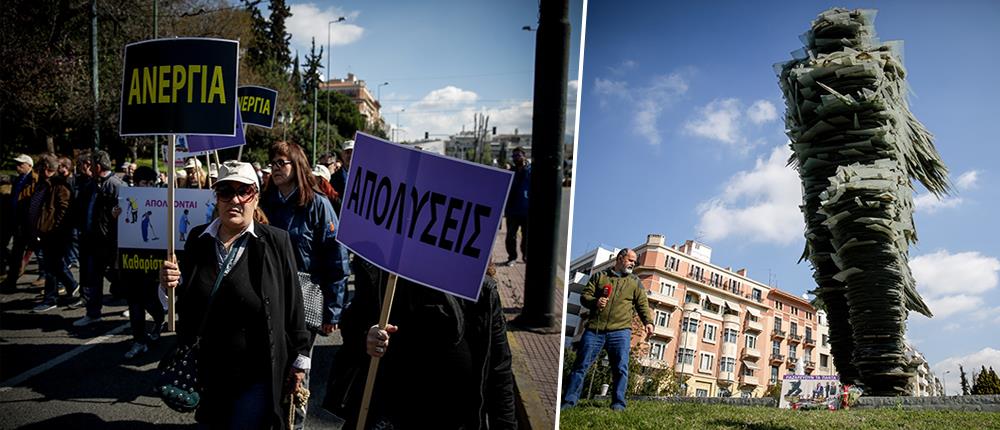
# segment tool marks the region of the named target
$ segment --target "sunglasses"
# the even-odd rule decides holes
[[[235,188],[228,186],[220,187],[215,189],[215,194],[220,201],[227,202],[231,202],[235,197],[239,196],[239,201],[246,201],[253,197],[256,193],[255,187],[251,185],[243,185]]]
[[[290,160],[275,160],[270,163],[270,167],[271,167],[276,170],[280,169],[286,165],[288,165],[294,163]]]

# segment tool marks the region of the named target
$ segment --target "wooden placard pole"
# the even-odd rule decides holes
[[[369,409],[369,404],[371,400],[375,380],[380,360],[380,357],[372,357],[371,359],[357,424],[356,430],[364,430]],[[384,330],[388,322],[398,276],[394,273],[390,273],[383,301],[378,326]]]
[[[175,210],[176,168],[175,162],[176,156],[176,135],[170,135],[167,153],[168,157],[167,163],[168,175],[169,180],[167,194],[168,205],[167,210],[167,258],[172,258],[175,254],[174,235],[175,237]],[[167,330],[171,332],[175,331],[176,320],[175,313],[175,288],[166,288],[168,306],[167,321]]]

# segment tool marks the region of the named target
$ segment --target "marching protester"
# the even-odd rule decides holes
[[[337,329],[342,311],[345,306],[346,286],[349,270],[346,250],[336,240],[339,221],[328,198],[320,189],[301,147],[295,143],[277,142],[270,147],[269,154],[272,171],[269,184],[261,195],[260,205],[272,226],[285,230],[289,233],[293,247],[297,271],[308,273],[313,282],[319,285],[323,293],[322,332],[328,334]],[[304,425],[306,410],[296,409],[296,429]],[[309,374],[308,369],[305,373],[304,385],[308,388]],[[315,338],[315,334],[310,334],[310,351]]]
[[[66,258],[70,249],[72,220],[68,217],[71,201],[71,191],[63,175],[58,174],[59,164],[58,160],[54,155],[47,154],[40,156],[39,163],[42,174],[30,201],[29,216],[31,222],[31,234],[37,241],[45,257],[40,262],[46,280],[43,301],[34,308],[32,312],[44,312],[56,308],[58,293],[58,284],[63,285],[70,299],[76,294],[77,284],[67,264]]]
[[[299,389],[305,371],[310,368],[309,337],[304,321],[302,300],[296,273],[294,249],[287,233],[280,229],[255,221],[259,200],[257,177],[250,164],[227,160],[220,168],[219,180],[214,186],[218,215],[211,223],[193,228],[185,244],[183,257],[178,264],[167,259],[160,270],[161,281],[166,288],[177,288],[179,320],[177,328],[178,344],[189,344],[199,337],[198,376],[203,389],[195,419],[213,428],[286,428],[288,410],[282,411],[281,401],[288,393]]]
[[[492,265],[487,270],[478,302],[472,302],[402,279],[398,280],[392,306],[391,323],[382,331],[377,324],[389,274],[360,257],[356,257],[354,267],[356,295],[342,320],[343,347],[337,353],[323,406],[346,420],[345,428],[355,428],[370,357],[381,357],[366,424],[368,428],[389,429],[427,428],[444,429],[516,429],[513,376],[505,321]]]
[[[148,350],[150,342],[158,339],[162,330],[165,316],[164,308],[159,296],[159,278],[155,272],[122,271],[119,278],[127,290],[128,314],[133,340],[132,347],[125,354],[125,359],[131,359]],[[137,187],[153,187],[158,176],[151,167],[142,166],[135,169],[133,173],[133,178]],[[146,313],[152,316],[154,325],[152,331],[147,331],[145,317]],[[113,209],[115,217],[121,216],[122,211],[121,206]]]
[[[9,266],[6,279],[0,287],[5,292],[15,292],[18,278],[23,274],[25,267],[24,256],[29,244],[30,237],[28,213],[30,200],[38,180],[38,175],[34,171],[34,160],[26,154],[21,154],[13,159],[18,176],[13,180],[10,204],[11,211],[9,216],[12,220],[8,230],[13,242],[11,250],[7,257]],[[4,248],[9,239],[4,237]]]
[[[591,315],[586,326],[569,379],[562,405],[563,409],[573,407],[578,402],[586,372],[603,350],[607,350],[612,372],[612,393],[611,410],[624,410],[626,406],[625,394],[628,381],[628,368],[633,314],[638,314],[647,335],[653,334],[654,325],[646,294],[637,276],[632,273],[638,254],[626,247],[617,254],[614,266],[591,276],[581,295],[580,304],[591,311]]]
[[[329,169],[324,164],[317,164],[312,171],[313,175],[317,182],[317,187],[329,198],[332,205],[337,206],[340,204],[340,200],[339,196],[330,183],[331,174]]]
[[[82,289],[87,311],[85,316],[72,324],[77,327],[83,327],[102,320],[105,275],[113,277],[117,261],[117,220],[112,211],[118,206],[119,189],[126,186],[112,171],[113,165],[107,152],[99,150],[92,154],[92,170],[94,178],[84,196],[86,208],[84,212],[84,225],[81,235],[81,244],[80,255],[82,260],[80,278]]]
[[[184,187],[188,188],[203,189],[208,189],[208,178],[202,166],[202,163],[195,157],[189,157],[184,167],[185,175],[186,178]]]
[[[65,179],[71,193],[69,212],[67,216],[71,225],[70,228],[70,241],[68,254],[66,255],[65,262],[67,267],[76,265],[78,266],[79,248],[79,234],[76,221],[73,216],[77,211],[78,188],[76,183],[77,179],[73,173],[74,165],[73,161],[67,157],[63,156],[58,158],[59,166],[57,173]]]
[[[336,170],[331,176],[330,183],[339,196],[343,196],[349,172],[351,158],[353,153],[355,142],[354,140],[347,140],[343,145],[340,155],[341,167]],[[335,210],[339,217],[340,205],[335,205]]]

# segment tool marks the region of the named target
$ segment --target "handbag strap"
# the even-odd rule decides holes
[[[229,265],[234,257],[238,252],[240,248],[245,244],[248,234],[246,232],[230,249],[224,261],[222,266],[219,270],[216,280],[209,296],[208,303],[206,307],[206,311],[199,326],[197,339],[198,337],[199,339],[207,321],[207,316],[211,308],[211,304],[225,274],[226,269]]]

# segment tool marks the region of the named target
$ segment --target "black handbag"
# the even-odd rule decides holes
[[[305,324],[309,330],[320,333],[323,322],[323,295],[320,285],[312,281],[312,277],[309,273],[303,272],[298,272],[298,276],[303,304]]]
[[[194,341],[189,344],[179,344],[173,352],[169,355],[169,359],[161,361],[160,368],[161,373],[156,383],[155,390],[163,402],[172,409],[179,412],[186,413],[195,411],[200,403],[200,399],[203,388],[199,383],[198,376],[198,353],[201,336],[213,298],[219,287],[225,270],[229,265],[237,250],[246,242],[246,234],[230,250],[221,268],[209,297],[208,304]]]

